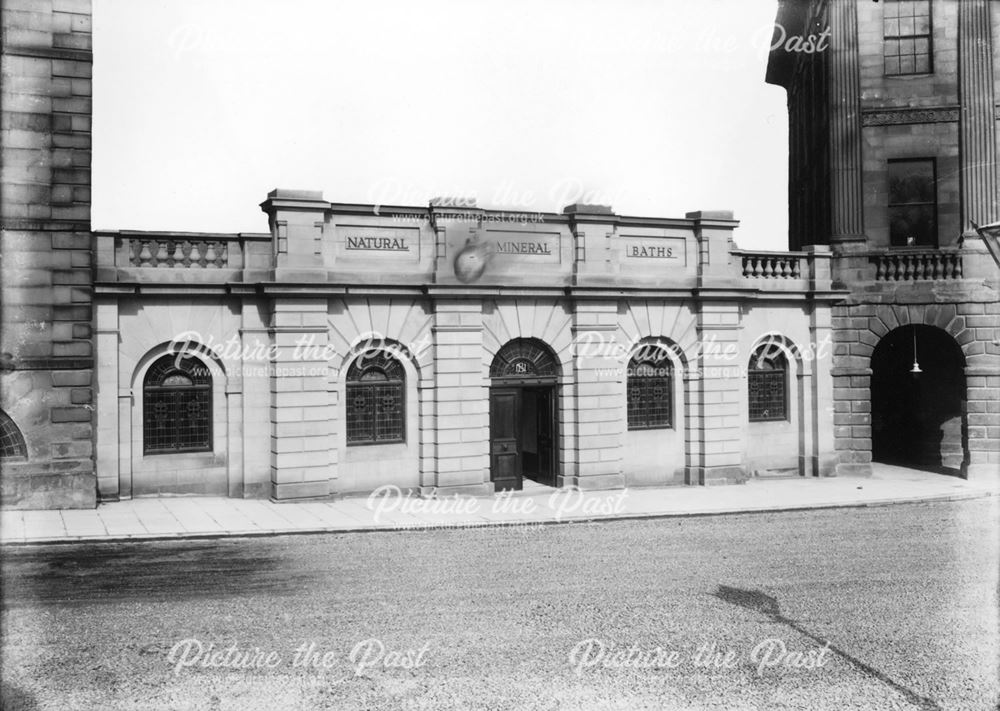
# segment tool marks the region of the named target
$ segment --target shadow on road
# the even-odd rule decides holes
[[[0,684],[0,710],[5,711],[33,711],[38,708],[37,703],[34,696],[9,682],[5,681]]]
[[[757,590],[747,590],[719,585],[714,596],[730,604],[763,614],[775,622],[783,624],[822,645],[829,644],[829,649],[869,676],[882,682],[905,696],[908,701],[927,711],[941,711],[941,707],[933,700],[923,696],[900,684],[881,672],[804,628],[796,621],[781,614],[777,599]]]

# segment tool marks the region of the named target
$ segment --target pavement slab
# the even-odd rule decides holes
[[[391,530],[526,525],[637,518],[866,506],[996,496],[999,492],[990,484],[876,463],[871,477],[752,479],[744,485],[646,488],[612,491],[580,491],[548,488],[529,481],[521,492],[478,497],[423,499],[411,496],[401,500],[369,502],[368,497],[348,497],[337,500],[294,503],[212,497],[178,497],[146,498],[104,503],[91,510],[35,511],[5,511],[0,519],[0,544],[16,544],[168,538],[242,536],[325,531]]]

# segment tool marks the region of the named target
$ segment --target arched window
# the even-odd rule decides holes
[[[354,360],[348,369],[346,395],[346,432],[348,445],[379,444],[405,441],[405,372],[401,363],[382,349],[363,353]]]
[[[559,368],[557,360],[547,348],[533,339],[518,338],[510,341],[501,348],[492,361],[490,371],[490,378],[554,378],[558,376]]]
[[[0,410],[0,457],[5,458],[27,458],[27,450],[25,441],[18,427],[8,415],[4,412]]]
[[[647,348],[633,356],[629,363],[627,373],[627,417],[629,430],[672,428],[672,370],[669,358],[663,350],[658,348]]]
[[[168,354],[156,360],[148,369],[143,383],[143,431],[144,453],[149,454],[207,451],[213,451],[211,375],[207,367],[196,358],[185,355]]]
[[[750,360],[748,371],[748,390],[749,418],[751,422],[786,420],[788,416],[787,391],[787,360],[783,351],[774,344],[764,344],[757,348]]]

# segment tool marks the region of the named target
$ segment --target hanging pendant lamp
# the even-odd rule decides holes
[[[917,356],[917,345],[916,334],[917,330],[916,326],[913,326],[913,356],[914,358],[912,367],[909,372],[915,377],[919,376],[923,372],[920,367]]]

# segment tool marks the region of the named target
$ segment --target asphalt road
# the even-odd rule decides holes
[[[994,499],[856,509],[501,529],[417,531],[176,542],[7,548],[3,556],[3,709],[465,709],[995,709],[998,697],[998,501]]]

